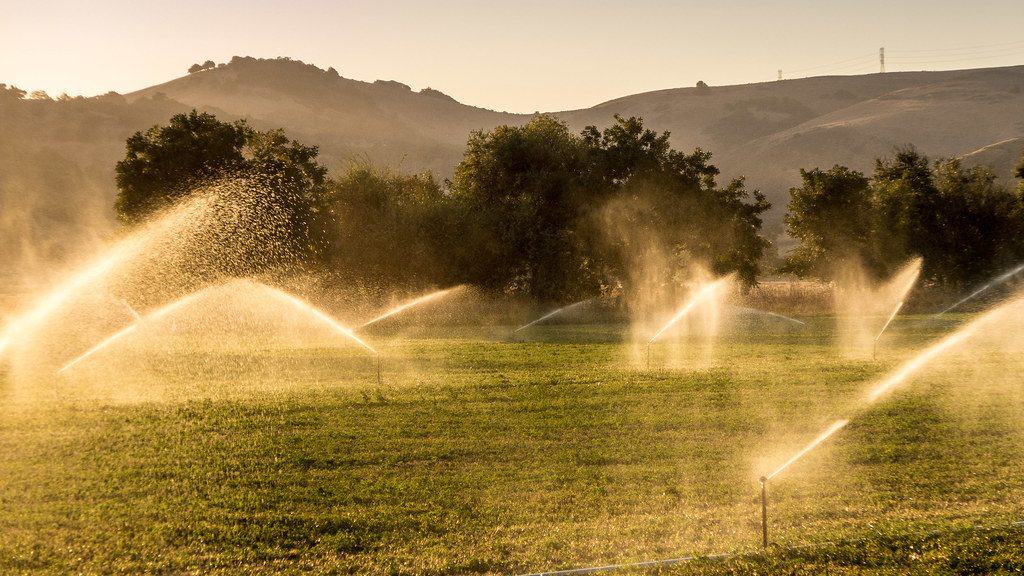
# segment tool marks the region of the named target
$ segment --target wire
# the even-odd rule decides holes
[[[1006,54],[1014,54],[1024,50],[1024,46],[1019,47],[1005,48],[997,50],[958,53],[952,54],[926,54],[904,55],[893,55],[888,57],[894,60],[915,60],[935,58],[953,58],[991,55],[996,56]]]
[[[923,49],[886,49],[886,63],[898,66],[911,66],[975,61],[1024,55],[1024,39],[1007,42],[979,45],[945,48]],[[805,77],[805,72],[813,72],[817,75],[825,75],[837,72],[849,72],[866,71],[875,66],[877,54],[875,52],[824,64],[788,70],[782,69],[783,74],[790,78],[795,76]]]
[[[963,58],[959,58],[939,60],[900,60],[893,63],[896,64],[909,65],[932,64],[967,62],[981,60],[987,60],[997,58],[1002,58],[1020,55],[1024,55],[1024,50],[1020,50],[1012,53],[1001,54]]]
[[[863,55],[830,63],[813,66],[791,70],[787,71],[790,73],[796,73],[823,68],[828,68],[837,65],[858,60],[863,60],[867,58],[873,58],[877,55],[874,53]],[[786,72],[785,68],[783,72]]]
[[[922,53],[945,52],[953,52],[967,50],[973,50],[1012,46],[1024,44],[1024,40],[1019,40],[1001,43],[982,45],[967,46],[951,48],[919,49],[892,49],[887,51],[893,53]]]

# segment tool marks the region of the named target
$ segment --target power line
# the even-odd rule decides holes
[[[900,67],[976,61],[1024,55],[1024,39],[1000,43],[953,48],[945,48],[910,50],[896,50],[880,48],[877,57],[880,72],[886,72],[886,59]],[[872,62],[877,55],[871,53],[832,62],[790,70],[779,69],[778,79],[782,79],[784,74],[791,77],[795,75],[806,76],[805,72],[813,72],[817,75],[826,75],[838,72],[858,72],[874,66]]]
[[[1011,41],[1000,43],[981,45],[968,46],[944,48],[924,49],[898,49],[890,50],[890,52],[907,53],[953,52],[965,50],[974,50],[1001,47],[1024,44],[1024,40]]]
[[[992,56],[1013,55],[1024,51],[1024,45],[1019,47],[1007,48],[996,50],[991,50],[950,54],[951,53],[929,54],[901,55],[891,57],[895,59],[905,60],[909,59],[916,60],[934,58],[946,58],[955,57],[953,58],[980,56]]]
[[[824,64],[791,70],[787,71],[790,73],[797,73],[812,70],[831,67],[836,65],[854,61],[857,60],[863,60],[867,58],[874,58],[875,54],[873,52],[868,54]]]
[[[948,63],[967,62],[981,60],[985,60],[997,58],[1002,58],[1010,56],[1024,55],[1024,49],[1009,53],[984,56],[968,57],[960,57],[952,59],[936,60],[921,59],[917,60],[901,61],[898,63],[906,65],[937,64]]]

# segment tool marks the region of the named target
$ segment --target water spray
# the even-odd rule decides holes
[[[743,313],[765,316],[779,319],[787,322],[796,324],[801,326],[805,326],[806,322],[787,316],[773,312],[754,308],[737,306],[732,306],[731,308]]]
[[[811,442],[795,454],[784,463],[769,474],[761,476],[759,479],[761,491],[762,543],[762,548],[767,548],[768,544],[767,511],[767,482],[778,475],[848,424],[849,420],[844,419],[835,422]]]
[[[308,302],[301,299],[294,295],[277,288],[265,285],[261,285],[279,299],[286,302],[317,319],[329,327],[336,332],[350,339],[372,354],[377,355],[378,351],[361,339],[349,328],[342,325],[331,316],[313,306]]]
[[[120,301],[127,311],[132,317],[136,322],[142,319],[139,314],[125,299],[121,299]]]
[[[904,301],[900,301],[894,309],[874,339],[872,346],[872,358],[874,359],[876,355],[878,341],[904,305]]]
[[[176,300],[159,308],[143,317],[139,316],[137,312],[125,303],[136,318],[135,322],[108,337],[79,356],[67,363],[56,372],[60,374],[70,369],[131,333],[144,323],[157,320],[197,299],[205,290],[200,290]]]
[[[72,277],[67,281],[38,301],[32,309],[7,324],[0,339],[0,355],[7,348],[15,336],[29,330],[48,316],[66,302],[87,285],[95,281],[121,263],[138,249],[140,242],[136,239],[121,244],[104,258],[99,260]]]
[[[328,314],[316,308],[309,303],[283,290],[265,285],[261,285],[274,295],[284,301],[311,315],[322,322],[335,331],[352,340],[373,355],[375,359],[375,368],[378,388],[382,384],[381,366],[381,353],[358,337],[351,329],[344,326]],[[407,305],[399,308],[404,309],[410,307]]]
[[[566,305],[544,314],[538,318],[511,331],[515,333],[545,321],[559,314],[570,310],[591,301],[592,299],[585,300]]]
[[[112,344],[123,337],[135,331],[140,324],[134,323],[108,337],[79,356],[67,363],[57,371],[58,375],[72,368],[96,353]]]
[[[360,325],[359,328],[364,328],[388,318],[404,312],[406,310],[417,306],[443,297],[462,287],[456,286],[451,288],[440,290],[420,296],[391,308],[382,314]]]
[[[1014,276],[1024,271],[1024,263],[1014,268],[995,278],[989,282],[960,300],[934,315],[938,317],[950,311],[971,300],[994,287],[1002,284],[1009,280]]]
[[[732,277],[728,276],[707,284],[700,288],[695,295],[676,311],[674,315],[648,340],[646,345],[647,367],[650,368],[650,359],[651,345],[666,331],[688,315],[696,306],[714,295],[721,286]]]
[[[901,366],[870,389],[864,400],[866,406],[874,403],[903,383],[932,360],[948,350],[962,343],[977,332],[981,326],[1024,304],[1024,298],[1011,304],[1002,306],[985,314],[964,327],[938,341]],[[770,480],[784,471],[848,424],[850,419],[837,420],[810,443],[769,474],[761,478],[763,517],[766,516],[765,491],[764,485]],[[763,535],[767,529],[763,527]]]

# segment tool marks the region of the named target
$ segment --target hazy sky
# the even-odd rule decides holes
[[[1024,63],[1024,0],[777,0],[687,0],[470,2],[466,0],[408,1],[340,1],[186,0],[164,1],[0,0],[0,81],[26,88],[90,95],[112,90],[127,92],[182,75],[190,64],[208,59],[224,63],[234,54],[261,57],[288,56],[323,67],[334,66],[343,76],[361,80],[396,79],[417,89],[431,85],[468,104],[518,112],[547,111],[584,107],[627,94],[668,87],[689,86],[702,79],[713,85],[772,80],[780,67],[791,76],[877,71],[877,47],[886,46],[889,70],[965,68]]]

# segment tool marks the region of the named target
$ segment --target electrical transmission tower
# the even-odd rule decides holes
[[[885,48],[880,46],[879,51],[880,73],[885,73]]]

